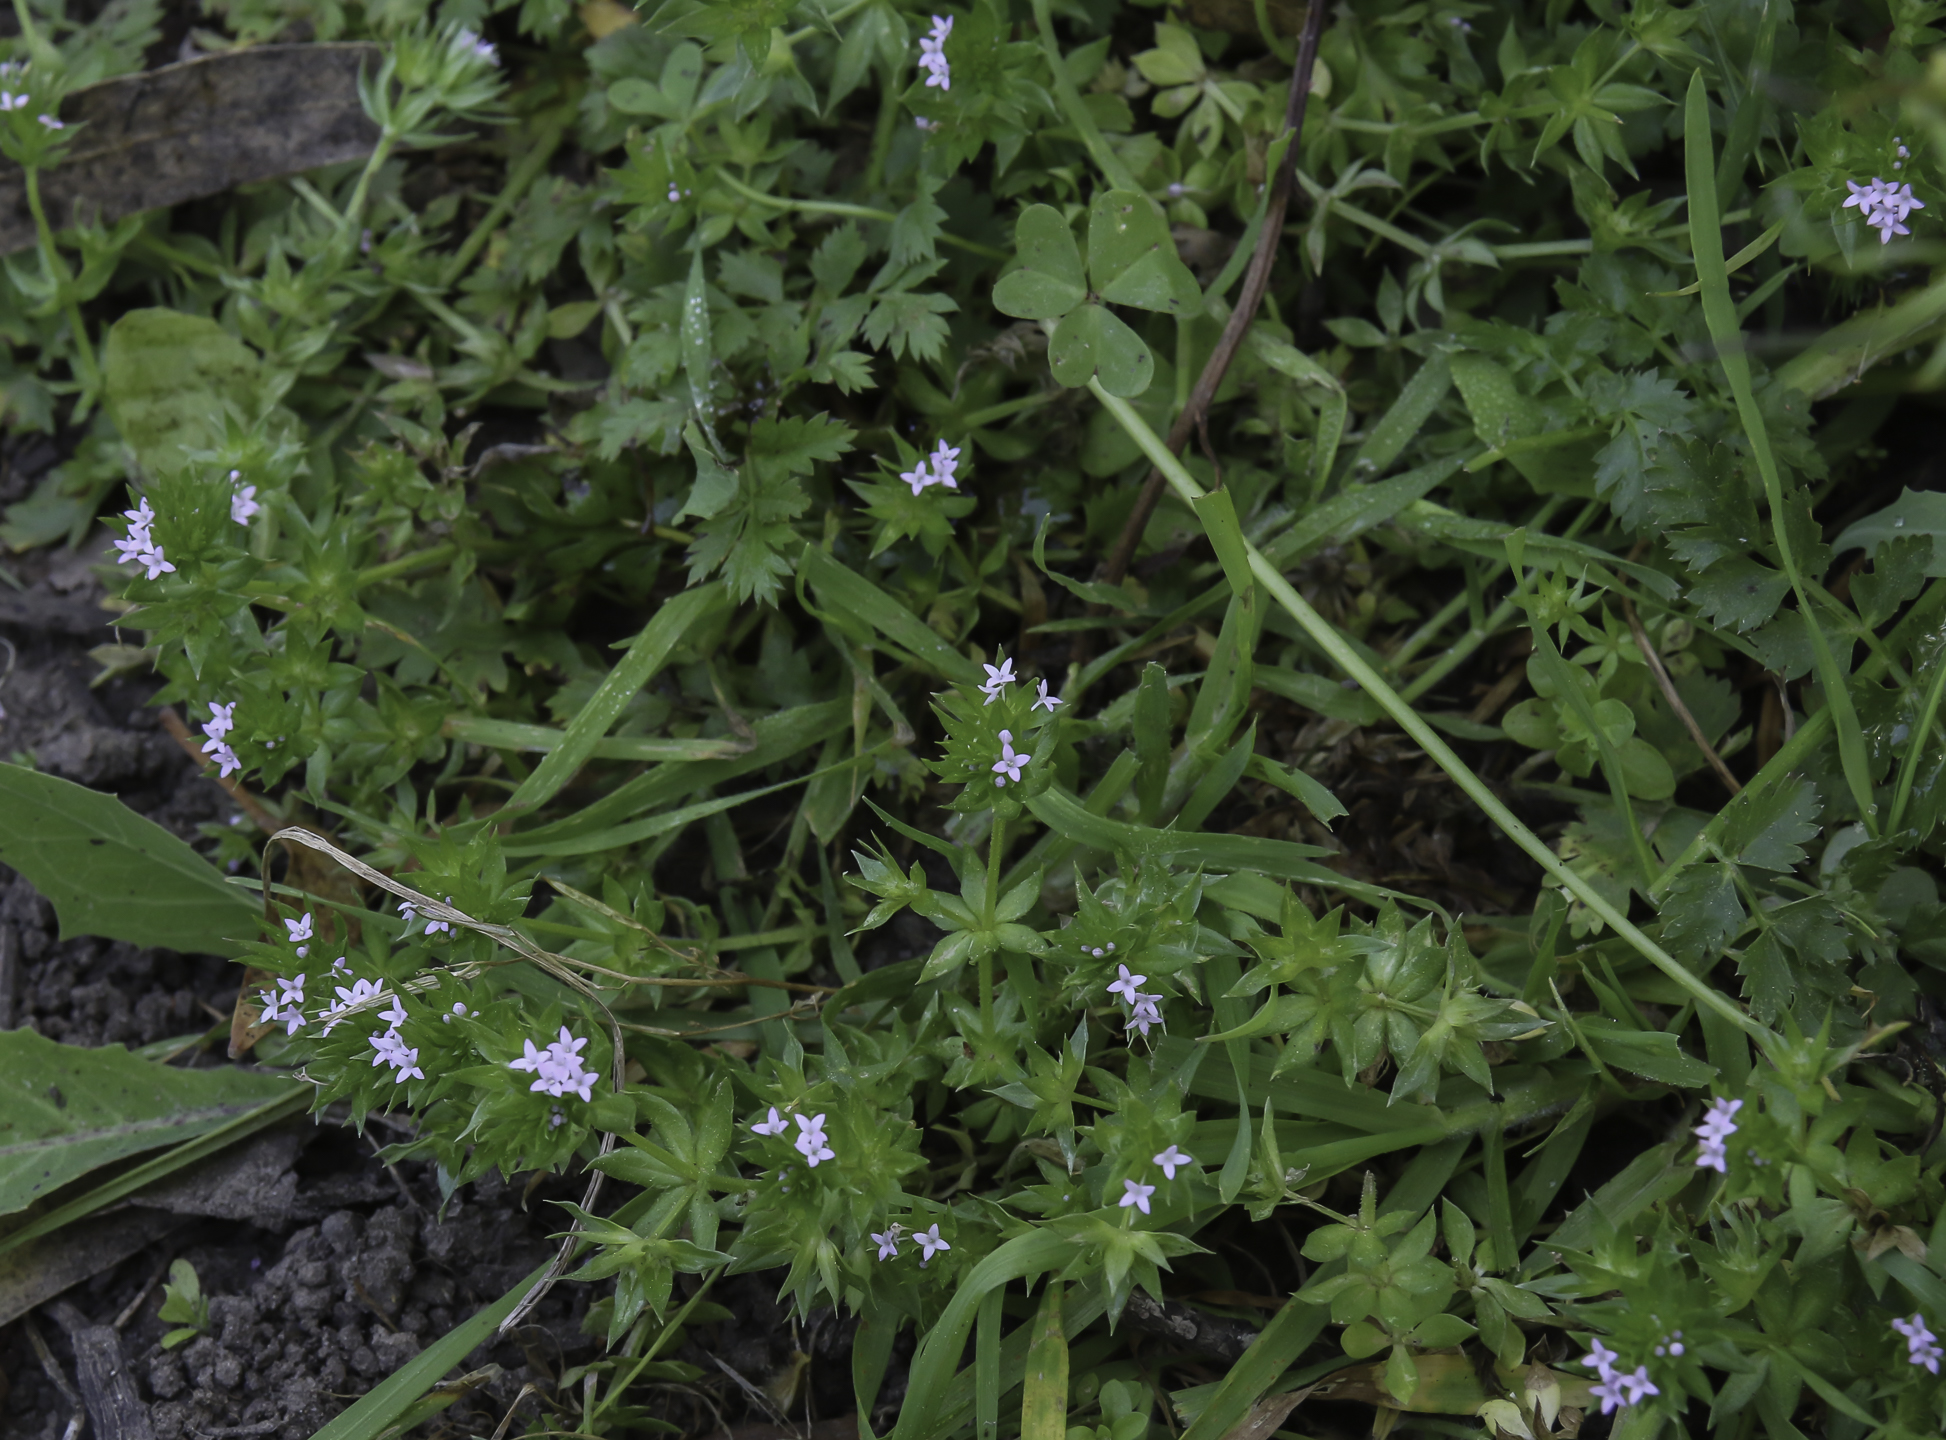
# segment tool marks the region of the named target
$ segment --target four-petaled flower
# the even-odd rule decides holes
[[[923,1250],[921,1262],[922,1269],[937,1251],[948,1251],[952,1248],[949,1243],[940,1237],[938,1224],[936,1222],[926,1231],[915,1231],[911,1237]]]
[[[962,449],[949,446],[942,437],[937,441],[935,449],[929,459],[933,469],[932,482],[954,490],[958,489],[956,476],[958,459]]]
[[[540,1051],[531,1040],[524,1040],[524,1056],[507,1063],[510,1069],[534,1073],[537,1077],[529,1088],[531,1092],[544,1092],[557,1099],[574,1092],[585,1102],[592,1100],[592,1088],[599,1076],[585,1067],[579,1053],[588,1043],[587,1039],[574,1037],[564,1024],[559,1030],[558,1038]]]
[[[986,703],[990,705],[1001,697],[1006,686],[1017,682],[1012,660],[1003,656],[998,666],[982,664],[988,678],[979,687],[986,697]]]
[[[136,509],[122,512],[129,524],[125,538],[114,542],[119,554],[117,563],[134,563],[145,568],[145,579],[154,580],[164,573],[174,572],[177,568],[166,560],[163,548],[152,540],[150,529],[157,516],[144,496]],[[26,97],[19,97],[19,104],[27,104]],[[0,96],[0,102],[13,97]],[[0,109],[12,108],[0,103]]]
[[[1861,186],[1850,180],[1845,181],[1850,193],[1842,208],[1857,208],[1868,226],[1880,230],[1881,244],[1887,244],[1894,235],[1909,235],[1911,230],[1903,223],[1913,210],[1926,208],[1924,203],[1914,197],[1910,183],[1894,185],[1875,176],[1870,186]],[[1907,152],[1900,146],[1899,154],[1903,157]]]
[[[258,489],[253,485],[239,485],[242,472],[233,469],[229,475],[230,482],[234,488],[231,503],[231,517],[234,523],[247,526],[262,508],[255,498]]]
[[[1163,1169],[1165,1178],[1172,1181],[1178,1168],[1195,1164],[1193,1156],[1181,1151],[1173,1142],[1166,1150],[1153,1156],[1152,1161]]]
[[[950,90],[951,78],[949,63],[943,53],[943,45],[953,29],[953,18],[933,15],[931,28],[926,36],[921,38],[919,66],[929,74],[925,86]]]
[[[808,1168],[815,1168],[819,1163],[836,1158],[823,1128],[826,1116],[821,1113],[811,1118],[800,1115],[792,1116],[801,1133],[793,1140],[794,1147],[805,1157]]]
[[[1151,1185],[1143,1185],[1131,1179],[1123,1180],[1124,1192],[1118,1202],[1118,1208],[1136,1208],[1146,1215],[1151,1213],[1150,1198],[1155,1192],[1156,1187]]]
[[[313,916],[308,910],[299,920],[283,920],[288,932],[287,940],[297,945],[296,954],[301,958],[308,954],[308,945],[304,943],[313,938]]]
[[[1060,697],[1050,695],[1048,682],[1044,677],[1038,680],[1038,690],[1037,697],[1029,711],[1045,707],[1051,716],[1057,707],[1065,703]]]
[[[1032,761],[1032,755],[1018,753],[1013,749],[1011,731],[1001,730],[1002,754],[991,767],[996,776],[995,785],[1003,788],[1009,779],[1017,783],[1022,779],[1021,768]]]
[[[895,1223],[885,1232],[871,1232],[871,1240],[878,1245],[878,1260],[883,1261],[898,1256],[898,1238],[899,1226]]]
[[[1939,1373],[1941,1359],[1946,1357],[1946,1351],[1937,1343],[1937,1339],[1929,1329],[1920,1312],[1916,1312],[1908,1319],[1893,1319],[1890,1325],[1907,1340],[1909,1364],[1922,1366],[1935,1375]]]
[[[913,470],[899,473],[898,478],[910,487],[912,495],[916,497],[934,481],[929,472],[926,460],[922,458]]]
[[[1118,978],[1107,986],[1108,994],[1121,997],[1132,1006],[1136,1003],[1140,994],[1139,987],[1147,979],[1145,975],[1132,974],[1124,963],[1118,966]]]
[[[1713,1100],[1705,1115],[1703,1123],[1692,1130],[1700,1139],[1700,1153],[1695,1163],[1698,1168],[1708,1168],[1727,1174],[1727,1160],[1725,1146],[1728,1137],[1738,1130],[1733,1118],[1745,1103],[1741,1100],[1719,1099]]]
[[[756,1133],[768,1136],[775,1136],[785,1133],[789,1128],[787,1121],[782,1117],[776,1107],[769,1108],[767,1121],[752,1122],[751,1129]]]

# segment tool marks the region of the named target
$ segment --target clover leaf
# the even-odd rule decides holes
[[[1132,191],[1108,191],[1097,196],[1090,208],[1086,270],[1065,216],[1051,206],[1035,205],[1024,211],[1016,224],[1018,267],[1000,278],[992,295],[997,310],[1016,318],[1056,322],[1049,343],[1050,368],[1058,383],[1073,388],[1097,377],[1108,392],[1125,398],[1143,393],[1153,377],[1154,361],[1142,339],[1107,307],[1110,303],[1185,317],[1199,313],[1203,299],[1197,281],[1177,255],[1164,215],[1147,197]]]

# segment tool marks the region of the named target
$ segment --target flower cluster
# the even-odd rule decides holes
[[[1118,978],[1109,984],[1108,993],[1120,998],[1132,1008],[1126,1028],[1134,1029],[1146,1039],[1151,1027],[1163,1025],[1163,1018],[1159,1009],[1160,995],[1143,993],[1138,987],[1147,979],[1145,975],[1132,974],[1125,964],[1118,964]],[[1103,952],[1096,949],[1093,953],[1099,959]],[[1113,951],[1112,943],[1106,949]]]
[[[1907,1340],[1909,1364],[1922,1366],[1935,1375],[1939,1374],[1941,1358],[1946,1358],[1946,1351],[1937,1343],[1937,1339],[1927,1326],[1921,1313],[1917,1312],[1907,1319],[1892,1319],[1891,1326]]]
[[[925,1266],[936,1252],[952,1250],[950,1243],[940,1237],[938,1225],[936,1221],[928,1230],[911,1232],[908,1238],[922,1248],[921,1267]],[[885,1232],[871,1232],[871,1239],[879,1248],[877,1258],[881,1261],[898,1257],[898,1247],[904,1227],[894,1221]]]
[[[406,933],[410,933],[412,925],[419,920],[418,908],[413,901],[401,899],[398,909],[406,924]],[[437,933],[443,932],[450,936],[453,932],[452,923],[428,918],[424,922],[424,934],[429,937]],[[450,894],[446,899],[446,905],[451,906],[454,902]]]
[[[1904,236],[1912,233],[1903,222],[1914,210],[1926,208],[1923,202],[1916,199],[1910,184],[1894,185],[1875,176],[1870,186],[1861,186],[1849,180],[1845,182],[1851,193],[1842,208],[1858,208],[1867,225],[1880,230],[1881,244],[1887,244],[1894,235]],[[1901,145],[1899,153],[1903,156],[1906,152]]]
[[[234,727],[233,714],[237,702],[224,705],[211,701],[209,705],[211,719],[202,726],[206,739],[200,750],[220,766],[220,777],[225,778],[242,767],[242,763],[225,739]],[[306,952],[299,950],[300,957]]]
[[[1013,660],[1002,656],[998,665],[982,665],[987,677],[978,687],[986,698],[986,704],[990,705],[1004,696],[1006,687],[1020,681],[1013,670]],[[1030,707],[1030,712],[1045,707],[1051,715],[1057,707],[1066,702],[1059,697],[1050,695],[1046,678],[1037,681],[1037,698]]]
[[[792,1117],[799,1132],[792,1145],[805,1159],[808,1168],[813,1168],[825,1161],[834,1160],[836,1156],[824,1129],[826,1114],[820,1113],[812,1117],[797,1115]],[[751,1128],[755,1133],[773,1137],[786,1133],[791,1126],[773,1105],[768,1111],[767,1120],[752,1123]]]
[[[1703,1123],[1692,1130],[1701,1140],[1700,1152],[1695,1163],[1700,1168],[1710,1168],[1722,1173],[1727,1173],[1725,1145],[1728,1137],[1739,1129],[1733,1118],[1743,1105],[1743,1100],[1713,1100],[1705,1114]]]
[[[322,1033],[328,1036],[348,1011],[383,994],[383,984],[379,981],[354,979],[346,966],[345,973],[353,982],[348,986],[337,986],[333,988],[337,999],[325,1009],[321,1017],[324,1022]],[[343,956],[333,966],[334,973],[343,962]]]
[[[262,1002],[260,1020],[265,1023],[285,1022],[287,1036],[294,1036],[307,1021],[301,1010],[305,1000],[306,975],[302,973],[293,978],[277,978],[276,983],[282,992],[261,991],[258,996]]]
[[[1597,1371],[1600,1382],[1591,1387],[1591,1394],[1601,1402],[1603,1416],[1610,1414],[1619,1406],[1632,1406],[1644,1399],[1662,1393],[1648,1378],[1646,1366],[1639,1366],[1632,1372],[1622,1372],[1614,1366],[1618,1353],[1605,1347],[1599,1339],[1591,1339],[1591,1351],[1580,1363]]]
[[[908,485],[915,497],[934,484],[957,491],[957,467],[961,449],[950,446],[941,438],[931,456],[922,456],[913,470],[901,473],[898,478]]]
[[[950,91],[951,86],[950,66],[943,52],[943,45],[953,29],[953,18],[934,15],[929,33],[920,40],[920,67],[927,72],[926,86]]]
[[[388,1029],[371,1035],[369,1042],[376,1052],[371,1063],[375,1067],[380,1064],[389,1065],[395,1072],[394,1083],[398,1084],[409,1078],[425,1079],[423,1071],[418,1065],[419,1050],[405,1045],[399,1029],[407,1017],[401,999],[395,995],[390,1008],[380,1012],[380,1018],[388,1021]]]
[[[587,1039],[574,1037],[568,1027],[562,1025],[558,1037],[543,1050],[538,1050],[531,1039],[524,1042],[525,1052],[521,1058],[508,1062],[510,1069],[537,1074],[529,1088],[531,1092],[544,1092],[556,1098],[575,1092],[584,1102],[592,1100],[592,1088],[599,1076],[584,1066],[579,1053],[588,1043]]]
[[[256,499],[257,487],[253,485],[241,485],[241,471],[232,468],[228,477],[233,490],[231,502],[231,517],[234,523],[246,526],[263,508]]]
[[[151,527],[156,518],[147,498],[143,496],[136,509],[122,512],[129,524],[125,537],[115,542],[119,564],[133,563],[145,567],[145,579],[154,580],[164,573],[173,573],[177,568],[167,560],[162,547],[154,542],[151,535]]]

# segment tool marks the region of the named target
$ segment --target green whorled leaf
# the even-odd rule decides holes
[[[106,1163],[201,1135],[293,1090],[289,1077],[236,1068],[186,1070],[157,1065],[118,1046],[95,1049],[59,1044],[27,1029],[0,1031],[0,1213],[18,1212],[63,1185]]]
[[[1078,306],[1061,320],[1049,343],[1050,368],[1057,382],[1072,389],[1097,378],[1108,393],[1125,399],[1145,392],[1153,377],[1154,361],[1146,345],[1137,334],[1102,305],[1089,303]]]
[[[1086,298],[1087,289],[1079,250],[1065,218],[1050,205],[1028,206],[1016,223],[1016,248],[1023,267],[1003,275],[993,290],[993,304],[1004,314],[1023,319],[1055,319],[1065,315]]]
[[[246,893],[226,883],[216,870],[186,843],[109,795],[17,765],[0,763],[0,862],[18,870],[56,908],[61,936],[97,935],[142,946],[225,956],[241,954],[241,940],[257,936],[258,908]]]
[[[187,451],[213,446],[223,433],[226,406],[253,420],[259,404],[258,357],[214,320],[166,309],[140,309],[127,313],[111,327],[102,355],[104,398],[108,413],[146,472],[181,466]]]
[[[1193,275],[1177,255],[1167,223],[1159,209],[1146,196],[1132,191],[1111,190],[1097,195],[1091,207],[1088,243],[1088,271],[1094,290],[1105,301],[1186,317],[1200,312],[1203,294]],[[1117,395],[1129,393],[1115,390],[1104,380],[1104,386]]]

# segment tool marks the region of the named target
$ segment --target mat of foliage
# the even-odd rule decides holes
[[[74,931],[188,934],[247,965],[234,1040],[362,1119],[388,1108],[417,1127],[385,1156],[432,1165],[440,1189],[535,1170],[583,1180],[559,1283],[614,1278],[589,1319],[607,1345],[529,1428],[601,1436],[667,1425],[710,1372],[695,1339],[752,1271],[780,1270],[787,1311],[848,1315],[850,1425],[913,1440],[1340,1432],[1924,1435],[1946,1423],[1940,1116],[1945,522],[1929,406],[1946,375],[1940,148],[1946,144],[1946,9],[1742,3],[1115,4],[1113,0],[732,0],[313,5],[217,0],[178,52],[268,41],[376,41],[359,93],[376,138],[368,159],[113,223],[46,210],[39,182],[89,142],[71,94],[160,57],[160,6],[131,0],[93,14],[22,0],[0,123],[41,243],[4,270],[7,421],[58,436],[63,459],[0,530],[13,548],[83,543],[106,516],[123,668],[153,666],[178,727],[276,835],[223,826],[210,875],[53,789],[65,759],[22,753],[0,783],[42,859],[14,858]],[[808,1418],[830,1375],[810,1357],[737,1386],[750,1415]]]

